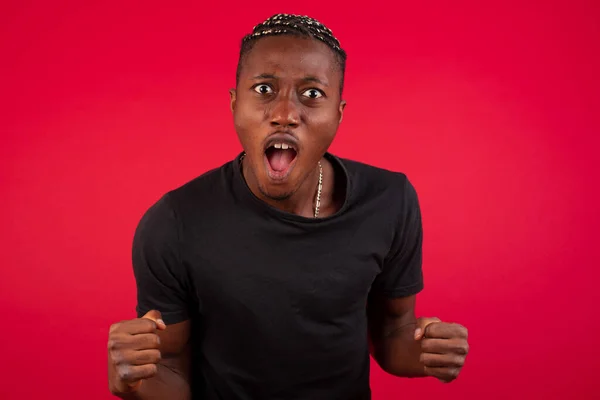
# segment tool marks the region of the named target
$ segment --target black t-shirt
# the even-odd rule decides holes
[[[317,219],[303,217],[279,210],[259,200],[249,189],[241,173],[239,157],[165,194],[143,216],[136,231],[133,247],[133,263],[138,293],[137,315],[141,316],[151,309],[159,310],[167,324],[192,320],[193,366],[192,387],[194,398],[210,400],[257,399],[349,400],[370,398],[369,377],[370,358],[368,345],[366,304],[370,292],[377,291],[388,297],[412,296],[422,289],[422,232],[420,211],[416,192],[404,174],[378,168],[327,154],[338,175],[346,181],[346,195],[342,208],[333,215]]]

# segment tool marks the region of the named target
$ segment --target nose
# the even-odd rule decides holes
[[[293,128],[298,126],[300,122],[300,112],[298,106],[295,104],[294,99],[289,96],[280,96],[275,102],[271,111],[270,120],[271,118],[271,125],[275,127],[284,127]]]

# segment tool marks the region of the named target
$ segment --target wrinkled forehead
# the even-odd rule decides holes
[[[306,75],[315,76],[330,82],[339,80],[339,70],[334,52],[325,44],[315,39],[289,35],[279,35],[281,36],[266,37],[257,41],[245,59],[241,74],[243,79],[251,79],[255,76],[263,74],[270,74],[282,77],[302,77]]]

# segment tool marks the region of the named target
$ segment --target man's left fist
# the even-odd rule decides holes
[[[415,331],[415,339],[421,341],[421,353],[420,360],[424,365],[425,374],[436,378],[443,382],[450,382],[457,378],[464,364],[467,355],[469,351],[468,336],[468,332],[466,328],[458,324],[441,322],[438,318],[419,318],[417,322],[417,327]]]

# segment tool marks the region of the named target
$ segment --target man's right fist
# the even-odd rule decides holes
[[[160,340],[156,330],[165,330],[167,325],[162,321],[160,312],[153,310],[147,313],[141,318],[124,321],[114,324],[110,328],[108,342],[108,373],[110,392],[116,395],[136,391],[144,379],[150,378],[156,375],[158,369],[157,365],[161,358],[160,347]]]

